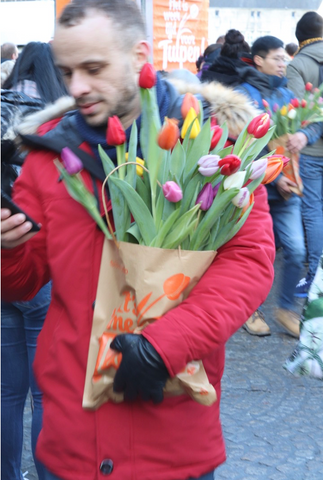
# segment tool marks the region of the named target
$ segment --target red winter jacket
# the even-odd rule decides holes
[[[3,298],[9,300],[30,298],[52,278],[52,300],[44,326],[39,336],[34,368],[39,386],[43,392],[44,415],[43,424],[37,447],[37,456],[55,475],[65,480],[97,480],[107,478],[100,470],[101,461],[109,459],[113,462],[113,470],[109,477],[113,480],[181,480],[202,475],[225,461],[225,449],[219,417],[220,383],[224,368],[225,343],[267,297],[273,280],[274,244],[265,188],[261,186],[255,193],[255,205],[245,225],[231,241],[220,249],[213,263],[186,300],[157,321],[145,329],[144,334],[160,354],[172,376],[179,372],[192,359],[202,359],[209,379],[216,389],[219,401],[209,407],[203,406],[184,395],[166,399],[157,406],[149,402],[142,402],[114,404],[110,401],[95,411],[87,411],[82,408],[82,400],[92,319],[100,265],[103,235],[85,209],[70,197],[63,182],[58,182],[59,174],[53,162],[56,155],[48,151],[34,151],[28,156],[15,186],[14,200],[42,225],[41,231],[25,244],[14,249],[2,251],[2,278]],[[92,178],[84,170],[82,174],[88,188],[93,191]]]

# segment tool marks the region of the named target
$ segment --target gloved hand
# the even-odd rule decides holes
[[[134,401],[139,397],[143,400],[151,400],[156,404],[162,402],[163,398],[163,389],[169,376],[168,372],[162,359],[153,346],[141,334],[122,334],[115,337],[110,346],[113,349],[122,353],[122,361],[116,373],[114,381],[114,391],[119,393],[124,391],[124,398],[128,401]]]

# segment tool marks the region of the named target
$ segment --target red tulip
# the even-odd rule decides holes
[[[126,140],[126,135],[123,127],[118,117],[117,116],[113,116],[108,119],[108,125],[106,137],[106,140],[109,145],[115,146],[122,145]]]
[[[213,150],[216,146],[220,140],[222,136],[223,130],[220,126],[216,125],[217,126],[211,127],[212,134],[212,138],[211,141],[210,150]]]
[[[308,82],[307,82],[305,86],[305,90],[309,92],[312,91],[313,87],[312,83]]]
[[[198,100],[194,95],[190,93],[186,93],[183,100],[181,107],[181,114],[183,118],[184,119],[185,119],[190,109],[193,108],[197,116],[199,113],[200,107],[199,109],[199,104]]]
[[[264,99],[262,100],[263,106],[266,110],[269,106],[269,103]]]
[[[293,107],[295,108],[299,108],[299,100],[296,98],[292,98],[290,102]]]
[[[170,119],[165,116],[165,122],[163,126],[158,135],[157,140],[159,147],[165,150],[170,150],[174,148],[180,136],[180,131],[178,127],[178,119]]]
[[[233,154],[230,154],[218,162],[218,164],[220,168],[221,174],[227,176],[231,175],[235,173],[239,170],[241,163],[241,161],[239,157]]]
[[[304,98],[303,100],[302,98],[301,105],[302,108],[306,108],[307,104],[307,102]]]
[[[268,113],[264,113],[257,116],[250,122],[247,128],[247,132],[251,135],[252,135],[256,138],[260,138],[264,136],[268,131],[270,126],[270,117]]]
[[[157,78],[155,69],[154,69],[153,65],[149,63],[145,63],[142,68],[140,72],[139,79],[139,87],[149,89],[155,86]]]

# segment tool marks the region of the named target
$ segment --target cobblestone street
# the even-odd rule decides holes
[[[280,326],[274,322],[273,317],[279,280],[280,266],[282,253],[278,252],[275,265],[276,275],[274,286],[264,306],[265,316],[273,334],[268,337],[253,337],[241,328],[228,342],[221,405],[223,429],[227,448],[227,462],[218,468],[215,475],[215,480],[323,480],[323,382],[307,378],[297,378],[283,369],[284,360],[292,353],[297,341],[283,332]],[[26,480],[37,480],[30,449],[30,425],[31,419],[30,402],[26,402],[25,437],[23,457],[23,471]],[[299,312],[304,301],[298,301]]]

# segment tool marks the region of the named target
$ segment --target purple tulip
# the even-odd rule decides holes
[[[173,203],[177,203],[179,201],[183,198],[183,194],[181,189],[178,185],[178,184],[173,181],[167,181],[162,187],[163,193],[165,198],[169,201]]]
[[[213,197],[214,199],[217,194],[220,187],[220,183],[219,183],[213,187]]]
[[[196,204],[200,204],[200,209],[204,211],[206,211],[211,207],[213,200],[213,189],[212,184],[208,182],[208,183],[205,184],[200,192],[197,197]]]
[[[202,176],[211,176],[218,171],[219,168],[218,163],[221,158],[217,155],[206,155],[202,157],[201,157],[198,162],[199,168],[198,170]]]
[[[251,172],[250,179],[253,180],[258,178],[265,172],[268,163],[267,158],[263,158],[255,161],[251,164]]]
[[[273,112],[276,113],[279,108],[279,106],[276,102],[273,106]]]
[[[64,147],[61,152],[61,156],[63,164],[65,168],[69,175],[73,175],[78,173],[79,172],[83,169],[83,165],[81,161],[68,147]]]

